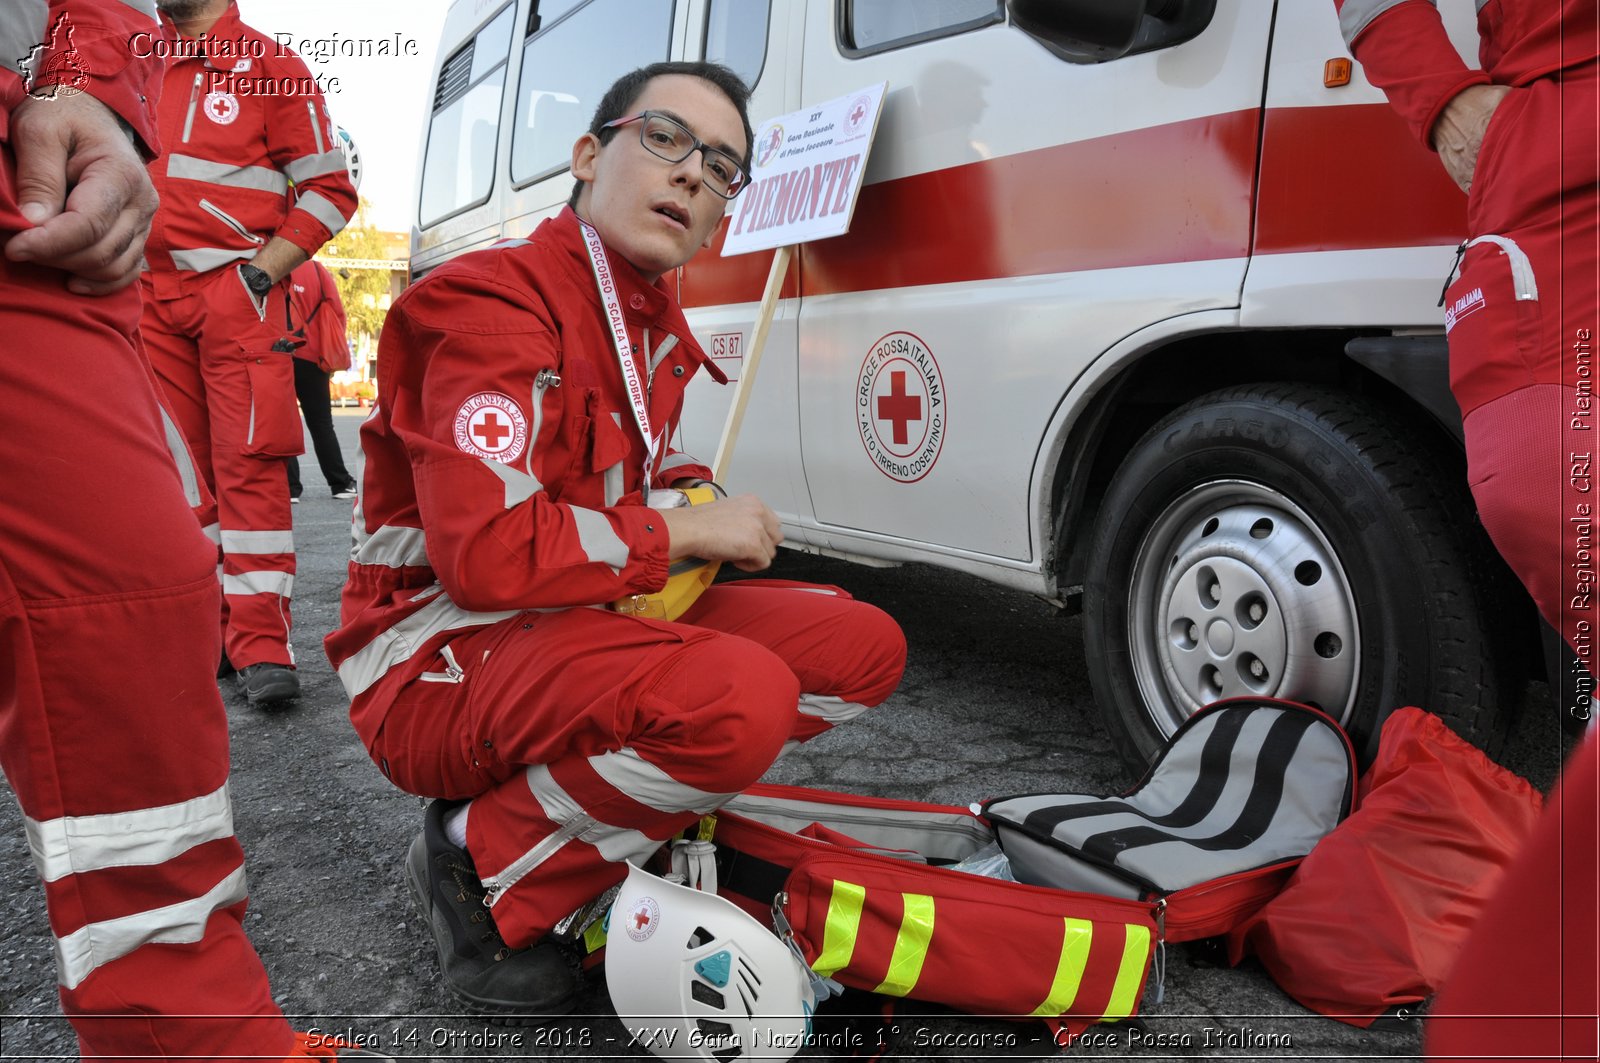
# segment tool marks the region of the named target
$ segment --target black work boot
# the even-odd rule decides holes
[[[240,667],[236,674],[238,683],[251,707],[274,707],[298,698],[301,692],[297,672],[288,666],[269,661]]]
[[[435,799],[427,809],[423,831],[411,843],[406,862],[406,879],[431,929],[446,984],[456,995],[504,1023],[530,1023],[568,1013],[584,983],[574,951],[547,939],[525,948],[510,948],[499,933],[485,900],[486,891],[467,852],[448,841],[443,826],[444,815],[459,804]]]

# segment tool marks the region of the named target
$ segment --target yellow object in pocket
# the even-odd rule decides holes
[[[677,619],[693,605],[700,595],[714,581],[722,562],[710,562],[695,558],[684,558],[670,564],[667,584],[658,592],[630,595],[612,602],[611,608],[619,613],[669,621]],[[691,506],[715,501],[720,496],[709,484],[681,489]]]

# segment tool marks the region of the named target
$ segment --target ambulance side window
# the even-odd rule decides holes
[[[947,36],[1005,21],[1003,0],[843,0],[840,6],[839,45],[844,54],[854,57],[939,37]]]
[[[553,20],[542,15],[534,20],[525,43],[511,149],[511,173],[514,186],[521,187],[570,167],[573,143],[586,131],[601,97],[617,77],[633,69],[670,58],[674,0],[591,0],[582,4],[562,4],[563,16]]]
[[[753,90],[759,79],[766,56],[770,10],[770,0],[711,0],[707,10],[703,54],[706,60],[727,65]]]
[[[502,8],[483,29],[444,62],[436,87],[423,170],[419,222],[424,229],[455,213],[487,202],[493,183],[498,128],[506,66],[512,38],[515,4]]]

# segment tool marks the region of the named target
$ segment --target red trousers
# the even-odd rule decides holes
[[[1600,384],[1600,170],[1596,161],[1600,75],[1591,67],[1512,90],[1495,114],[1481,150],[1469,205],[1470,243],[1446,299],[1452,386],[1464,415],[1471,484],[1483,524],[1546,618],[1572,647],[1591,675],[1600,675],[1595,646],[1600,637]],[[1587,694],[1564,683],[1563,710],[1587,716]]]
[[[243,864],[228,803],[228,728],[213,676],[217,652],[215,550],[194,521],[180,471],[175,467],[148,367],[134,346],[139,294],[132,288],[100,300],[70,295],[61,274],[0,260],[0,328],[7,350],[0,362],[0,711],[0,765],[17,796],[45,892],[64,1007],[87,1058],[220,1058],[289,1054],[291,1031],[272,999],[264,970],[241,926],[246,897]]]
[[[1447,299],[1452,385],[1464,412],[1471,484],[1484,525],[1541,610],[1592,675],[1598,675],[1595,641],[1600,637],[1600,408],[1596,396],[1600,365],[1595,346],[1600,325],[1600,153],[1600,74],[1591,66],[1511,91],[1493,118],[1479,157],[1468,211],[1473,235],[1493,237],[1470,245]],[[1600,933],[1597,928],[1597,743],[1593,732],[1569,764],[1543,818],[1472,933],[1427,1019],[1426,1048],[1431,1059],[1501,1058],[1596,1059]],[[1561,710],[1583,719],[1591,713],[1588,691],[1560,677]]]
[[[765,579],[714,585],[676,624],[645,620],[596,609],[523,614],[452,640],[436,671],[404,687],[388,710],[370,752],[395,784],[423,796],[475,799],[467,822],[468,846],[484,882],[495,894],[494,917],[508,944],[529,945],[567,914],[625,877],[625,861],[642,862],[664,841],[760,778],[789,742],[804,741],[884,700],[898,684],[905,665],[905,640],[892,618],[834,588]]]
[[[221,546],[225,651],[235,668],[262,662],[292,664],[290,603],[295,569],[290,495],[282,458],[303,452],[303,440],[293,383],[292,356],[270,350],[285,333],[282,285],[269,294],[264,316],[252,303],[235,266],[219,268],[202,290],[170,299],[158,299],[147,279],[140,284],[145,302],[141,330],[149,358],[195,462],[217,502],[216,524],[207,530]]]

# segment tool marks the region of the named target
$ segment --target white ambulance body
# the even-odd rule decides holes
[[[1119,747],[1132,763],[1201,704],[1236,693],[1287,696],[1317,703],[1369,742],[1383,712],[1422,703],[1489,747],[1503,732],[1494,564],[1465,494],[1457,412],[1447,390],[1439,293],[1464,227],[1464,199],[1357,71],[1347,86],[1325,85],[1327,61],[1347,57],[1330,0],[1148,0],[1134,48],[1085,63],[1072,23],[1120,18],[1138,2],[992,0],[455,0],[447,19],[420,177],[412,272],[528,230],[563,207],[572,186],[567,159],[604,89],[622,71],[660,59],[717,59],[753,82],[752,123],[884,81],[889,89],[850,234],[797,249],[727,486],[759,492],[782,517],[790,545],[872,562],[920,561],[959,569],[1084,610],[1090,673]],[[680,270],[675,282],[699,340],[737,378],[772,253],[719,258],[722,234],[779,207],[759,182],[733,203],[714,247]],[[679,447],[710,457],[731,396],[703,375],[691,388]],[[1464,55],[1476,53],[1470,1],[1443,0],[1447,22]]]

